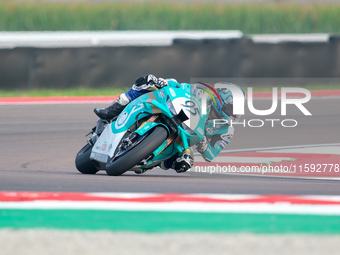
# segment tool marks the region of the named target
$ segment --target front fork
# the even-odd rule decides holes
[[[110,123],[106,120],[99,118],[97,122],[96,127],[93,128],[91,132],[86,135],[87,136],[92,133],[92,137],[88,139],[88,143],[91,145],[94,145],[105,128],[107,124],[109,124]]]

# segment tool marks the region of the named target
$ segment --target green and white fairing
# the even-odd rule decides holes
[[[191,85],[184,83],[180,84],[173,81],[169,81],[169,86],[163,88],[140,96],[129,104],[118,117],[118,118],[106,127],[93,147],[90,159],[105,164],[124,152],[117,153],[119,145],[126,136],[127,132],[131,132],[131,127],[135,126],[134,133],[138,134],[138,137],[142,137],[148,134],[157,126],[161,125],[165,127],[168,133],[168,137],[153,153],[152,157],[148,157],[143,164],[137,166],[129,170],[144,169],[149,169],[157,165],[177,153],[179,155],[186,149],[196,144],[203,139],[205,122],[208,116],[202,114],[202,104],[201,99],[194,97],[190,94],[191,89]],[[183,111],[185,114],[183,118]],[[135,125],[137,121],[138,125]]]

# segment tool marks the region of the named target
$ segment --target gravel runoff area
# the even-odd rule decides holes
[[[120,232],[98,231],[71,231],[32,229],[24,230],[2,229],[0,232],[0,255],[18,254],[33,255],[47,254],[51,255],[70,254],[82,254],[82,255],[103,253],[104,254],[117,254],[121,255],[128,254],[150,255],[157,254],[179,254],[183,255],[190,254],[196,255],[217,254],[241,254],[264,255],[297,254],[302,255],[325,254],[330,255],[335,254],[339,254],[340,244],[340,235],[311,235],[289,234],[278,235],[260,234],[201,233],[136,233]]]

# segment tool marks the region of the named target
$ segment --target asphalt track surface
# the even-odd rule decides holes
[[[0,191],[51,191],[74,192],[149,192],[172,193],[217,193],[258,194],[305,194],[340,195],[340,183],[336,180],[326,180],[268,177],[242,176],[220,176],[216,178],[203,176],[193,176],[189,174],[177,174],[174,170],[164,171],[159,169],[153,170],[141,175],[130,172],[118,177],[110,177],[103,171],[91,176],[80,174],[74,166],[74,159],[76,154],[86,141],[85,135],[94,126],[97,119],[92,110],[105,104],[86,104],[23,105],[0,105]],[[310,144],[339,143],[340,113],[340,98],[313,98],[304,106],[311,112],[313,116],[305,116],[294,106],[287,106],[287,116],[280,116],[280,105],[275,113],[270,116],[254,116],[247,111],[243,118],[247,121],[251,119],[294,119],[298,121],[298,125],[293,128],[284,128],[277,121],[272,128],[270,121],[260,128],[243,127],[243,125],[235,126],[235,135],[227,149],[239,149]],[[268,109],[272,102],[267,99],[254,101],[255,108],[262,109]]]

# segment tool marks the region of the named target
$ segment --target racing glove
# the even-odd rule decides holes
[[[158,78],[157,81],[158,82],[154,85],[159,89],[160,89],[164,87],[169,85],[167,81],[166,80],[162,78]]]
[[[192,156],[188,153],[184,153],[183,155],[175,160],[172,165],[172,168],[176,170],[177,173],[181,173],[185,172],[191,168],[194,164],[194,161]]]
[[[208,146],[208,141],[206,137],[204,135],[204,138],[198,143],[196,148],[199,153],[202,154],[207,150]]]
[[[133,85],[136,85],[138,87],[145,85],[149,85],[151,86],[156,84],[157,83],[157,79],[154,75],[150,74],[146,75],[144,75],[139,77],[135,80],[135,84]]]
[[[142,87],[146,85],[146,88],[149,88],[155,86],[159,89],[164,88],[162,87],[168,86],[168,82],[164,79],[163,78],[159,78],[157,79],[154,75],[150,74],[146,75],[144,75],[140,77],[137,78],[134,85],[138,87]]]

